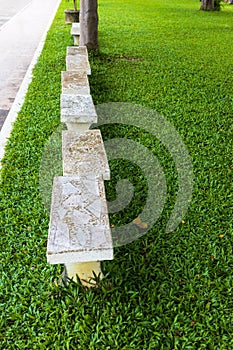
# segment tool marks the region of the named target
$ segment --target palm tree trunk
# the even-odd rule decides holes
[[[74,0],[74,10],[77,11],[77,2],[78,1]]]

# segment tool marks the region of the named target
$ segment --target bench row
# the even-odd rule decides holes
[[[47,250],[47,261],[51,264],[65,264],[66,277],[76,279],[77,274],[84,285],[91,286],[90,281],[96,274],[102,276],[100,261],[113,259],[113,247],[107,209],[107,204],[104,187],[104,180],[110,180],[110,172],[101,134],[99,130],[89,130],[90,125],[97,122],[97,115],[90,92],[88,77],[91,71],[86,47],[67,47],[66,64],[66,71],[62,73],[61,116],[61,121],[67,125],[67,131],[63,131],[62,140],[63,176],[54,178]]]
[[[87,76],[91,74],[90,64],[89,64],[87,48],[85,47],[67,47],[66,64],[66,71],[62,73],[62,83],[61,106],[61,121],[67,125],[68,130],[71,130],[81,132],[89,129],[92,124],[97,122],[97,116],[94,104],[90,92],[89,82]]]

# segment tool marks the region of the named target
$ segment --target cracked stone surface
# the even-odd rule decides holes
[[[66,56],[66,67],[67,71],[71,71],[86,72],[88,76],[89,75],[91,74],[91,70],[89,62],[86,58],[85,60],[85,56]]]
[[[71,47],[67,47],[66,64],[66,69],[67,71],[71,71],[86,72],[87,76],[91,74],[91,70],[88,58],[88,54],[86,46],[69,46]]]
[[[49,263],[56,264],[74,262],[94,261],[109,260],[113,260],[113,247],[107,209],[104,186],[103,180],[99,177],[88,178],[84,177],[55,177],[53,186],[52,203],[50,217],[49,235],[47,249],[47,259]]]
[[[89,124],[96,123],[97,121],[97,116],[94,104],[91,95],[86,95],[66,94],[62,94],[61,97],[61,122],[68,123],[80,123]]]
[[[90,88],[88,79],[86,73],[81,73],[70,71],[63,71],[62,74],[62,93],[65,94],[73,94],[86,95],[90,94]]]
[[[89,130],[80,134],[76,132],[70,131],[63,131],[62,135],[62,139],[63,171],[64,176],[83,176],[81,175],[92,176],[94,174],[97,176],[103,176],[103,180],[110,180],[110,171],[106,154],[100,130]]]
[[[78,46],[80,47],[72,46],[67,46],[66,53],[67,56],[71,56],[74,55],[72,56],[81,55],[86,56],[88,60],[88,51],[86,46]]]

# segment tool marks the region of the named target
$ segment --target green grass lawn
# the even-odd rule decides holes
[[[154,226],[144,236],[132,243],[115,249],[113,261],[103,262],[103,269],[106,276],[99,289],[87,290],[80,285],[72,283],[66,288],[57,287],[54,281],[61,276],[63,266],[49,266],[46,261],[46,248],[49,216],[43,204],[39,187],[41,159],[46,142],[59,125],[59,100],[61,88],[60,72],[65,69],[66,46],[73,44],[69,26],[64,24],[64,11],[71,4],[63,0],[50,31],[42,54],[34,70],[34,77],[8,143],[1,173],[0,212],[1,277],[0,294],[1,308],[0,349],[80,349],[163,350],[198,349],[228,350],[233,349],[233,290],[232,170],[233,54],[232,38],[233,20],[233,6],[225,5],[220,12],[200,12],[200,1],[182,0],[99,0],[99,32],[100,50],[89,55],[93,73],[90,78],[92,95],[96,104],[111,102],[126,102],[147,107],[163,115],[176,128],[188,150],[193,164],[194,180],[193,197],[188,211],[181,224],[171,233],[166,232],[166,224],[174,204],[177,187],[177,176],[175,167],[167,148],[148,132],[131,127],[113,125],[100,127],[105,140],[115,137],[126,137],[144,145],[157,157],[164,170],[168,189],[167,200],[162,214]],[[115,194],[114,187],[118,179],[127,177],[134,183],[136,191],[132,207],[122,212],[110,215],[111,225],[119,226],[139,215],[147,193],[146,179],[135,166],[120,160],[111,162],[112,181],[106,185],[108,199],[113,199]]]

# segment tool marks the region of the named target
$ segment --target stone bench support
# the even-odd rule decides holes
[[[67,284],[67,278],[71,279],[76,282],[77,282],[77,275],[83,285],[89,287],[96,286],[95,276],[99,276],[100,281],[104,276],[101,269],[101,262],[97,261],[90,262],[68,263],[65,264],[65,269],[63,275],[63,284]]]
[[[74,41],[74,45],[79,45],[80,37],[80,23],[72,23],[71,34],[73,37]]]

